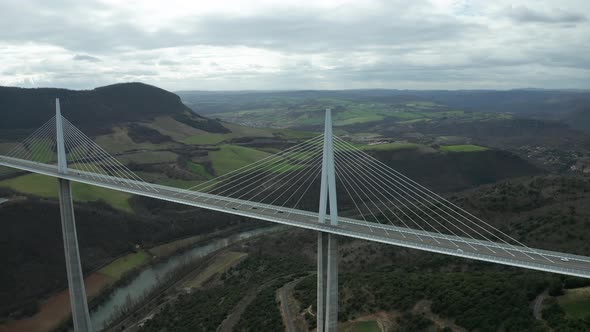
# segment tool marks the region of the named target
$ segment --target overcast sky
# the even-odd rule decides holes
[[[224,1],[220,0],[187,1],[53,0],[0,0],[0,85],[31,87],[50,86],[83,89],[120,82],[139,81],[174,90],[327,89],[374,88],[419,89],[500,89],[523,87],[556,88],[590,88],[590,2],[586,0],[510,0],[413,0],[409,1],[329,0]]]

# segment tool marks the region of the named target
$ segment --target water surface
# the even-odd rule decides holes
[[[127,284],[114,290],[110,298],[101,304],[90,313],[93,327],[97,331],[101,330],[112,318],[114,314],[118,311],[120,307],[131,301],[135,302],[147,291],[159,285],[163,280],[167,274],[184,264],[192,262],[196,260],[239,241],[279,229],[282,226],[273,226],[239,233],[222,239],[214,240],[207,244],[203,245],[199,245],[189,250],[147,267]]]

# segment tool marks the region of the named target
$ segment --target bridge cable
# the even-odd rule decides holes
[[[142,187],[147,190],[158,192],[158,190],[133,172],[127,167],[121,163],[88,137],[76,127],[67,120],[68,119],[63,118],[65,124],[69,125],[73,131],[75,138],[82,142],[87,142],[90,150],[94,152],[96,160],[100,161],[99,165],[103,165],[105,170],[109,176],[120,177],[127,180],[129,184],[134,185],[139,188]],[[112,169],[110,174],[108,169]]]
[[[261,180],[265,180],[260,186],[264,187],[264,185],[277,178],[282,179],[286,178],[291,175],[288,169],[291,165],[287,163],[278,169],[274,170],[268,170],[270,171],[279,172],[275,174],[270,173],[263,178],[255,182],[256,183]],[[240,199],[258,188],[255,187],[246,192],[241,194],[237,199]],[[321,148],[314,150],[312,156],[317,155],[321,155]],[[247,202],[252,200],[263,192],[261,191],[256,194],[248,199],[247,198]],[[284,181],[275,191],[286,184]],[[310,159],[312,164],[315,163],[311,157]],[[266,180],[271,175],[273,175],[270,179]],[[306,165],[311,162],[307,161]],[[249,185],[250,187],[253,183]]]
[[[214,195],[219,196],[223,193],[228,191],[240,185],[243,185],[244,178],[249,178],[251,180],[261,175],[260,173],[257,174],[259,168],[268,168],[283,162],[286,154],[279,153],[265,158],[265,161],[260,163],[261,160],[251,164],[241,167],[242,171],[238,173],[230,172],[234,174],[218,183],[213,183],[199,189],[200,190],[211,188],[210,193],[212,194],[225,187],[230,186],[223,191]],[[314,146],[306,147],[311,142],[304,142],[293,147],[289,152],[289,153],[297,151],[300,153]],[[197,195],[199,192],[184,190],[183,198],[189,195]],[[206,181],[209,182],[217,180],[225,175]],[[208,196],[205,200],[206,201],[215,197]]]
[[[140,189],[149,189],[145,185],[139,186],[135,180],[131,179],[114,163],[107,157],[103,155],[100,151],[96,150],[92,143],[81,139],[83,137],[77,137],[77,144],[80,144],[84,146],[87,155],[81,158],[81,162],[88,164],[92,168],[97,169],[96,173],[102,174],[106,181],[109,181],[115,184],[121,184],[121,180],[125,180],[127,182],[122,182]]]
[[[80,131],[74,126],[74,133],[80,136],[82,142],[86,142],[89,149],[95,153],[94,158],[101,167],[107,174],[107,176],[117,179],[123,178],[123,179],[127,180],[127,183],[133,185],[139,189],[143,189],[158,192],[154,187],[130,170],[89,138]],[[93,160],[91,155],[91,160]]]
[[[376,176],[372,169],[365,169],[363,165],[358,163],[352,159],[353,157],[342,155],[337,155],[337,159],[341,158],[346,161],[343,163],[347,165],[353,164],[361,169],[366,170],[367,177],[372,182],[360,181],[364,184],[367,183],[371,186],[373,190],[368,189],[377,198],[374,192],[377,191],[391,204],[398,209],[407,217],[424,231],[420,224],[416,223],[412,218],[407,215],[403,209],[400,209],[384,195],[382,191],[385,190],[380,184],[373,180],[371,175]],[[404,195],[399,195],[416,209],[440,225],[452,234],[452,235],[457,236],[454,232],[422,209],[414,204],[411,200],[407,199]],[[402,202],[392,195],[392,197],[430,227],[437,231],[439,234],[444,235],[429,223],[420,215],[416,213],[414,209],[410,209]],[[430,209],[428,206],[424,205],[428,209],[436,214],[447,223],[449,223],[457,228],[461,231],[463,231],[462,229],[455,226],[454,224]],[[371,182],[377,184],[381,189],[381,191],[376,189]],[[478,240],[474,238],[469,234],[465,233],[469,237],[478,242]],[[466,242],[471,248],[477,251],[477,249],[470,244]],[[394,193],[398,193],[397,190],[393,189]],[[444,237],[448,240],[451,240],[446,236]],[[403,224],[408,228],[409,228],[405,223]],[[488,248],[490,250],[495,253],[494,251]],[[392,212],[392,211],[388,208]]]
[[[396,180],[398,179],[416,189],[426,196],[441,204],[452,212],[460,216],[464,219],[474,224],[483,230],[506,244],[514,250],[521,253],[534,260],[534,258],[529,255],[524,251],[515,247],[511,244],[499,236],[448,206],[448,204],[471,216],[480,221],[489,227],[510,239],[531,252],[536,254],[552,262],[552,261],[543,255],[521,243],[517,240],[513,238],[461,208],[413,180],[392,168],[363,151],[360,150],[351,144],[337,137],[335,138],[343,144],[353,149],[367,159],[367,163],[373,166],[375,170],[379,171],[391,181],[392,180],[399,184],[400,182]],[[506,249],[496,243],[496,248]],[[437,205],[433,206],[437,207],[440,211],[445,211]],[[427,200],[428,200],[422,197],[420,198]]]
[[[363,220],[365,224],[369,229],[372,232],[374,232],[372,228],[359,207],[354,197],[348,188],[348,185],[341,179],[341,175],[337,172],[336,171],[336,176],[338,180],[347,193],[348,195],[351,199],[354,205],[358,212],[358,214]],[[386,234],[388,234],[387,231]]]
[[[51,155],[51,152],[48,152],[49,148],[48,145],[51,145],[52,138],[55,134],[55,128],[49,127],[44,135],[40,135],[34,142],[30,143],[33,144],[33,148],[31,150],[31,160],[36,162],[45,163],[47,160],[46,156]]]
[[[84,168],[87,174],[83,174],[87,177],[90,177],[96,181],[100,181],[100,179],[104,179],[105,182],[114,182],[114,180],[109,178],[105,176],[105,171],[99,167],[95,166],[93,162],[92,163],[88,163],[89,158],[84,156],[88,151],[88,146],[86,143],[72,142],[74,140],[69,137],[72,135],[70,127],[66,125],[64,128],[64,132],[65,136],[64,138],[66,146],[69,151],[69,154],[73,157],[71,161],[72,165],[71,164],[72,168],[77,167]]]
[[[385,216],[392,226],[395,226],[391,220],[387,216],[361,187],[359,184],[352,179],[353,173],[356,180],[358,180],[367,191],[372,193],[375,198],[379,199],[374,192],[375,188],[373,186],[373,190],[369,189],[366,185],[367,181],[363,181],[353,172],[343,171],[342,172],[348,174],[351,180],[367,198],[381,212],[381,214]],[[414,211],[410,210],[412,212],[420,219],[437,232],[448,241],[458,247],[458,246],[455,242],[451,240],[444,234],[439,231]],[[404,225],[408,230],[416,235],[412,228],[408,227],[407,224],[392,211],[386,206]],[[352,167],[348,161],[343,159],[336,153],[336,159],[344,164]],[[402,210],[398,208],[401,212],[415,224],[423,230],[422,226],[416,222],[410,217]],[[429,234],[432,239],[439,244],[441,243],[431,234]],[[365,205],[376,220],[378,219],[369,208]],[[397,207],[393,202],[389,202],[392,204]],[[398,232],[403,233],[399,229]],[[343,166],[337,166],[343,168]]]
[[[51,126],[51,122],[55,123],[55,116],[48,121],[39,128],[32,134],[25,138],[22,142],[18,144],[10,151],[6,155],[13,158],[34,161],[32,151],[31,144],[41,136],[45,136],[48,132]],[[27,153],[31,154],[27,157]]]
[[[222,178],[227,177],[229,179],[237,175],[243,175],[245,171],[277,159],[282,157],[282,155],[290,152],[291,151],[299,149],[303,146],[310,144],[324,136],[322,134],[293,146],[285,150],[275,154],[270,155],[255,162],[241,167],[230,172],[221,175],[217,177],[196,185],[183,190],[187,192],[196,191],[201,191],[215,185]],[[202,188],[197,188],[204,185],[208,185]]]
[[[216,187],[212,190],[212,193],[224,187],[231,186],[222,191],[215,194],[215,195],[220,196],[237,187],[240,188],[236,191],[230,192],[227,196],[231,197],[238,192],[246,189],[252,186],[260,181],[261,179],[256,180],[258,181],[251,181],[261,177],[265,178],[265,173],[260,171],[259,171],[253,175],[251,174],[255,172],[250,171],[246,172],[237,178],[230,181],[220,186]],[[284,165],[284,161],[285,157],[281,156],[280,158],[273,162],[269,165],[264,167],[270,170],[274,169],[278,165]],[[312,146],[304,148],[299,153],[303,152],[307,153],[311,151],[314,152],[322,148]],[[248,184],[244,185],[242,179],[248,176],[250,181]]]
[[[93,142],[85,140],[82,136],[73,129],[73,127],[64,122],[68,135],[66,139],[68,141],[75,141],[71,143],[84,149],[85,154],[73,162],[79,162],[87,165],[89,169],[94,169],[93,172],[97,175],[102,175],[105,181],[117,184],[117,179],[121,180],[122,179],[129,180],[125,174],[117,171],[117,169],[113,164],[108,162],[100,152],[94,148]],[[136,184],[134,184],[136,188],[141,189],[141,187]],[[108,169],[112,169],[111,173]]]
[[[311,176],[312,175],[319,170],[321,171],[321,158],[312,165],[307,165],[305,173],[301,174],[296,181],[292,181],[291,185],[283,191],[271,201],[268,205],[272,205],[281,197],[291,189],[291,188],[297,184],[299,179],[304,179],[294,192],[288,197],[285,201],[282,206],[290,200],[294,193],[296,193],[299,189],[307,180],[311,172]],[[273,194],[284,185],[281,185],[261,199],[261,202],[263,202],[269,197]]]
[[[307,179],[294,191],[292,193],[289,197],[280,207],[283,208],[286,204],[298,191],[305,183],[305,182],[309,181],[309,183],[306,187],[306,188],[299,197],[295,203],[291,208],[292,209],[296,209],[296,208],[311,187],[316,181],[318,177],[321,173],[321,167],[316,173],[314,177],[310,177]],[[292,213],[291,209],[288,213],[289,217]]]
[[[289,164],[284,164],[287,159],[285,155],[281,158],[271,165],[266,166],[260,170],[257,170],[256,174],[252,176],[252,172],[248,172],[246,175],[251,175],[250,182],[246,185],[241,187],[236,191],[226,195],[228,196],[232,196],[237,193],[246,189],[265,179],[274,173],[266,173],[269,172],[274,172],[281,171],[290,166]],[[315,146],[311,146],[299,152],[299,154],[318,153],[322,148]],[[238,186],[243,185],[243,183],[238,179],[231,182],[234,183],[238,183],[230,188],[227,189],[217,194],[220,195]],[[260,178],[256,181],[251,181],[251,180],[258,178]],[[278,170],[274,168],[279,167]],[[215,188],[216,190],[220,188]]]
[[[363,179],[359,177],[353,172],[350,173],[355,174],[355,178],[360,180],[370,193],[371,192],[380,203],[384,203],[375,195],[375,191],[379,192],[380,195],[404,215],[404,216],[410,220],[423,231],[425,231],[423,227],[418,223],[411,218],[404,210],[400,208],[383,194],[383,192],[376,189],[371,182],[376,183],[378,185],[378,183],[369,177],[370,182],[362,181]],[[335,146],[337,147],[335,156],[338,161],[343,161],[343,164],[349,166],[351,169],[353,165],[359,167],[359,165],[355,162],[351,163],[349,157],[348,159],[344,156],[337,154],[343,152],[337,149],[342,147],[337,143]],[[383,204],[396,218],[402,222],[404,226],[410,230],[412,230],[403,220],[402,218],[398,216],[395,212],[391,210],[387,204]],[[394,196],[393,197],[396,201],[404,207],[413,212],[411,209],[410,209],[402,202]],[[412,233],[422,240],[420,236],[414,232]],[[371,189],[367,188],[365,184],[371,185]],[[370,168],[366,174],[371,174]],[[421,217],[414,212],[418,218],[422,218]],[[395,225],[391,221],[390,222],[394,227]],[[383,187],[379,187],[383,190]],[[386,214],[382,212],[382,214]]]
[[[389,177],[388,175],[388,182],[392,184],[391,180],[396,181],[394,182],[398,183],[400,182],[395,179],[391,179],[390,175]],[[429,203],[432,203],[425,199],[417,194],[416,193],[416,192],[410,189],[414,194],[418,195],[419,199],[423,199]],[[438,206],[434,204],[432,205],[444,212],[448,215],[445,210],[442,209]],[[503,240],[503,239],[492,233],[491,233],[493,236],[501,240]],[[514,248],[517,251],[521,252],[526,255],[526,253]],[[496,245],[497,248],[504,249],[504,250],[506,249]],[[402,183],[401,184],[403,186],[405,187],[403,188],[409,188]],[[473,223],[474,222],[462,216],[464,218],[468,220]],[[451,210],[452,211],[460,215],[460,214],[455,211]],[[529,256],[529,258],[533,259],[535,258],[533,258]],[[380,171],[378,167],[377,169],[379,171]],[[482,227],[478,225],[481,229]],[[514,256],[511,252],[510,254]],[[487,238],[485,239],[489,241]],[[351,146],[353,145],[348,144]],[[392,187],[387,186],[390,188]],[[490,233],[489,231],[486,232]],[[463,233],[467,234],[466,232]],[[387,174],[384,175],[387,176]],[[360,152],[362,152],[361,150]],[[373,169],[372,167],[371,169]],[[424,205],[423,203],[422,205]],[[469,227],[468,225],[467,227]],[[482,234],[481,236],[483,236]]]
[[[456,228],[460,230],[479,244],[491,251],[495,253],[489,246],[490,245],[484,245],[480,240],[476,239],[470,234],[464,231],[464,230],[450,222],[435,211],[434,211],[429,207],[418,200],[417,202],[424,206],[432,212],[434,213],[441,218],[448,222]],[[483,237],[489,242],[493,242],[483,235],[470,227],[467,225],[463,224],[463,223],[452,216],[450,217],[452,217],[459,222],[469,228],[476,232],[479,235]],[[421,210],[421,209],[415,206],[409,199],[402,195],[399,195],[411,204],[417,208]],[[511,255],[514,256],[513,254],[505,250],[506,249],[496,245],[494,247],[502,249]],[[394,193],[398,193],[396,190],[389,185],[382,183],[390,189],[393,189]],[[369,169],[369,174],[371,173],[370,171],[374,171],[376,169],[372,168],[368,168],[368,166],[366,167]],[[432,216],[422,211],[424,214],[435,220]],[[441,211],[445,212],[448,216],[448,213],[445,211],[441,209]],[[403,187],[407,189],[406,185]],[[375,177],[375,172],[371,172],[374,174]],[[413,190],[412,193],[416,194]],[[387,181],[392,184],[391,181]],[[466,242],[464,243],[468,244],[470,243]],[[411,194],[410,197],[412,196]]]
[[[28,142],[36,138],[40,132],[44,131],[51,122],[54,121],[55,116],[49,120],[36,130],[32,134],[28,136],[22,141],[18,143],[7,153],[5,155],[10,157],[13,158],[19,159],[23,159],[27,160],[24,158],[20,157],[22,152],[23,152],[23,148],[26,152]]]

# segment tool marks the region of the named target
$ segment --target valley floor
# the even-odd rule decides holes
[[[93,300],[112,292],[123,279],[138,272],[147,265],[164,260],[179,252],[214,239],[231,235],[240,232],[240,228],[234,228],[203,235],[199,235],[166,243],[147,249],[139,249],[135,252],[125,254],[85,277],[85,283],[87,295],[91,305]],[[64,326],[70,318],[71,314],[69,292],[66,288],[42,301],[38,312],[31,317],[15,320],[10,320],[0,325],[0,332],[43,332],[52,331]],[[216,271],[216,266],[211,266],[211,270]],[[198,280],[190,280],[194,283],[198,283]],[[231,258],[229,263],[231,266]]]

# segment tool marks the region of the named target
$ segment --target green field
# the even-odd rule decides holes
[[[271,172],[276,173],[284,173],[292,171],[304,169],[306,165],[295,164],[291,164],[287,162],[279,162],[281,163],[276,163],[271,165],[270,167],[266,167],[265,169]]]
[[[222,175],[239,168],[247,165],[271,155],[271,154],[256,149],[232,145],[222,145],[219,150],[210,152],[209,156],[216,175]]]
[[[187,144],[202,145],[212,145],[220,143],[224,141],[232,138],[231,134],[204,133],[205,134],[200,134],[192,136],[185,138],[182,142]]]
[[[136,143],[129,137],[127,128],[115,127],[113,129],[113,133],[106,135],[99,136],[93,139],[97,144],[111,155],[132,150],[148,150],[165,149],[165,148],[177,145],[177,143],[154,144],[145,142],[141,143]]]
[[[336,113],[334,121],[334,126],[343,126],[358,123],[373,122],[378,121],[384,119],[384,116],[380,114],[364,110],[358,110],[356,111],[351,111]],[[319,124],[323,123],[324,119],[322,118]]]
[[[125,155],[116,157],[118,161],[124,164],[127,164],[132,161],[136,163],[144,164],[145,163],[160,163],[175,162],[177,158],[177,154],[169,151],[147,151],[143,152],[126,154]]]
[[[440,147],[440,151],[447,152],[476,152],[488,150],[488,148],[480,146],[466,144],[468,145],[448,145],[442,146]]]
[[[429,108],[437,106],[437,104],[433,102],[425,101],[416,101],[414,102],[405,104],[407,105],[405,106],[416,107],[424,107]]]
[[[118,280],[126,273],[147,263],[151,256],[144,251],[140,251],[136,253],[131,253],[117,259],[99,270],[100,273],[107,275]]]
[[[186,280],[183,286],[191,288],[196,288],[200,287],[215,275],[223,273],[235,265],[248,255],[247,253],[239,252],[224,252],[215,256],[213,261],[204,269],[190,279]]]
[[[370,320],[372,321],[363,321],[351,322],[342,324],[342,327],[338,330],[342,331],[351,332],[380,332],[381,330],[377,321],[376,321]]]
[[[382,151],[391,151],[407,149],[414,149],[425,148],[425,146],[420,144],[415,143],[403,142],[394,142],[379,144],[370,145],[357,143],[353,143],[347,142],[356,148],[363,151],[373,151],[377,150]],[[351,151],[355,149],[349,145],[335,143],[337,151]]]
[[[72,192],[75,201],[80,202],[97,201],[101,200],[117,209],[132,213],[133,211],[128,201],[131,196],[130,194],[75,182],[72,182]],[[54,178],[37,174],[28,174],[18,177],[0,181],[0,187],[4,187],[12,189],[18,192],[50,198],[57,198],[57,180]]]
[[[191,172],[192,172],[201,176],[205,179],[212,179],[213,177],[205,168],[203,165],[196,163],[192,162],[188,162],[188,166]]]
[[[152,255],[159,257],[167,257],[175,253],[181,249],[187,248],[194,245],[199,241],[203,240],[204,236],[202,235],[198,235],[194,236],[168,242],[154,247],[153,247],[148,250]]]
[[[414,119],[402,121],[397,122],[399,123],[402,124],[412,124],[422,122],[427,122],[432,120],[433,119],[425,118],[416,118]]]
[[[572,289],[566,290],[565,295],[558,297],[558,302],[568,317],[573,318],[577,318],[582,319],[586,318],[590,316],[590,287],[583,287],[585,288]]]
[[[231,133],[220,134],[216,133],[208,133],[204,132],[196,135],[190,136],[181,141],[186,144],[207,145],[214,145],[232,139],[244,137],[267,137],[265,138],[279,137],[289,139],[298,139],[316,136],[316,134],[308,132],[297,131],[286,129],[253,128],[234,124],[225,123],[224,126],[229,129]]]
[[[410,149],[416,149],[420,147],[421,147],[421,145],[413,143],[401,142],[394,142],[390,143],[381,144],[373,145],[364,145],[359,148],[362,150],[384,150],[389,151],[393,150]]]
[[[400,124],[410,125],[414,123],[438,120],[451,120],[455,122],[465,122],[495,119],[504,119],[511,118],[510,114],[475,112],[466,112],[459,110],[445,110],[443,106],[432,102],[420,101],[410,102],[403,104],[391,104],[378,102],[360,101],[351,101],[343,99],[318,98],[313,100],[301,100],[291,105],[287,104],[254,109],[248,109],[230,112],[216,113],[216,117],[229,122],[245,124],[254,123],[264,127],[279,128],[285,128],[303,126],[315,126],[322,125],[324,121],[324,110],[328,108],[337,109],[332,115],[335,127],[342,127],[356,124],[376,122],[389,119]]]
[[[53,144],[47,141],[39,140],[34,140],[29,146],[30,160],[43,163],[48,163],[52,161],[56,160],[57,156],[55,153],[51,152]]]
[[[167,178],[157,182],[159,183],[159,184],[183,189],[192,188],[190,187],[196,186],[206,181],[204,180],[189,180],[171,179]]]

